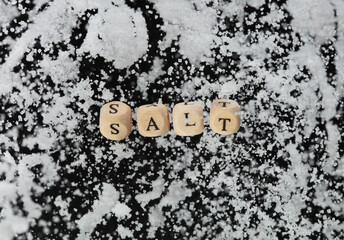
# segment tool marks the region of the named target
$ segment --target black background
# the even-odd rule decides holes
[[[99,194],[95,187],[104,182],[110,183],[121,192],[120,201],[128,205],[132,210],[131,218],[119,220],[112,213],[105,217],[106,221],[98,225],[92,235],[92,239],[109,239],[109,235],[119,239],[116,232],[119,223],[133,230],[141,223],[143,228],[133,232],[136,239],[147,239],[147,231],[149,227],[148,208],[157,204],[168,193],[168,185],[175,180],[184,180],[192,191],[192,195],[181,202],[177,211],[167,206],[162,209],[166,218],[164,226],[156,231],[155,239],[189,239],[198,232],[197,224],[207,229],[202,239],[216,239],[217,234],[223,231],[218,221],[231,218],[233,229],[238,224],[235,219],[235,207],[228,203],[233,197],[231,191],[221,191],[215,194],[208,186],[209,181],[226,167],[227,161],[218,161],[212,167],[211,171],[204,171],[205,163],[214,156],[224,160],[229,157],[237,145],[244,145],[250,149],[250,158],[240,154],[232,162],[234,168],[241,169],[242,179],[251,178],[259,192],[253,190],[243,182],[237,181],[238,188],[246,194],[242,201],[252,201],[251,207],[258,207],[278,223],[282,216],[274,211],[274,205],[267,209],[262,204],[269,184],[276,185],[280,179],[273,174],[253,170],[266,162],[287,171],[290,165],[288,157],[278,155],[278,150],[284,147],[277,144],[270,150],[266,147],[275,142],[274,125],[255,118],[243,118],[240,132],[252,131],[252,139],[236,136],[229,142],[227,138],[222,137],[216,153],[209,151],[206,147],[198,151],[197,144],[201,142],[202,135],[191,137],[181,137],[169,134],[165,136],[172,144],[166,148],[157,147],[156,138],[147,138],[140,136],[135,128],[129,137],[121,142],[127,144],[129,148],[135,149],[134,157],[121,160],[118,166],[114,166],[113,160],[95,161],[93,153],[95,147],[102,146],[107,150],[114,144],[105,138],[97,131],[90,131],[87,127],[89,123],[85,113],[85,121],[81,121],[77,131],[83,140],[83,145],[74,146],[73,139],[61,138],[57,148],[66,150],[67,161],[59,162],[60,150],[51,154],[61,167],[59,173],[61,180],[40,195],[32,198],[42,206],[49,206],[42,214],[41,219],[50,224],[46,233],[39,224],[32,224],[30,231],[35,239],[61,239],[66,236],[70,239],[75,239],[79,230],[59,216],[59,208],[52,204],[54,198],[61,195],[62,199],[73,198],[69,207],[73,222],[90,211]],[[127,5],[142,12],[147,24],[150,46],[146,57],[142,58],[130,67],[122,70],[114,69],[113,64],[100,57],[94,58],[89,55],[82,57],[79,79],[89,78],[95,80],[92,88],[95,93],[93,97],[99,104],[91,107],[92,124],[98,125],[99,110],[103,102],[98,87],[99,81],[106,81],[105,87],[114,93],[114,100],[122,95],[116,86],[123,90],[124,98],[132,100],[128,103],[134,110],[142,104],[155,103],[161,99],[170,109],[176,103],[189,100],[205,100],[199,96],[186,100],[176,92],[166,93],[168,88],[181,88],[186,80],[191,80],[196,77],[209,76],[211,82],[217,83],[220,76],[230,77],[238,70],[239,54],[233,51],[231,57],[223,56],[216,58],[214,64],[202,62],[192,75],[188,69],[192,64],[179,53],[178,40],[173,41],[171,47],[161,51],[158,46],[158,41],[163,39],[166,33],[156,25],[163,25],[163,20],[155,9],[151,2],[143,1],[126,1]],[[248,5],[244,8],[245,16],[255,11],[257,20],[254,24],[248,24],[244,18],[243,34],[250,36],[249,45],[258,40],[257,36],[277,32],[281,37],[280,45],[286,50],[282,55],[274,52],[268,52],[264,67],[271,72],[288,67],[287,57],[289,52],[298,50],[303,44],[301,37],[289,28],[292,17],[284,7],[284,1],[274,1],[286,14],[279,26],[261,24],[259,19],[270,12],[270,3],[265,3],[259,10]],[[326,157],[327,153],[321,134],[327,135],[324,121],[318,117],[317,129],[310,137],[298,143],[293,137],[287,140],[298,145],[298,151],[312,151],[318,161],[309,161],[310,165],[318,170],[317,174],[329,182],[328,187],[340,185],[338,191],[343,192],[343,176],[333,176],[323,173],[321,162]],[[74,28],[72,37],[69,42],[56,43],[55,52],[49,53],[40,45],[40,40],[36,39],[35,49],[42,49],[42,54],[37,54],[33,57],[39,62],[43,55],[56,56],[70,44],[79,49],[87,33],[86,27],[90,14],[97,14],[97,9],[91,9],[80,18],[78,27]],[[322,223],[324,216],[335,219],[343,223],[344,215],[334,214],[330,207],[324,208],[313,203],[314,195],[313,183],[309,182],[306,191],[309,198],[302,213],[303,217],[314,223]],[[172,81],[166,75],[161,75],[147,87],[148,99],[144,99],[141,92],[136,89],[138,74],[150,71],[155,57],[163,59],[163,71],[166,72],[169,67],[173,66]],[[160,198],[150,201],[144,209],[135,199],[135,195],[152,190],[150,183],[158,178],[162,171],[166,186]],[[329,41],[320,47],[326,68],[329,83],[336,84],[336,67],[334,59],[336,52],[333,42]],[[191,161],[190,170],[196,169],[205,174],[198,176],[198,182],[184,178],[186,168],[176,172],[171,166],[171,161],[179,162],[187,151],[198,152]],[[230,97],[244,107],[261,91],[264,91],[264,83],[247,82],[244,90]],[[6,114],[5,122],[17,123],[20,113],[12,110],[17,106],[13,102],[9,102],[6,96],[1,96],[2,105],[1,112]],[[279,107],[279,104],[274,104],[277,119],[292,123],[297,115],[293,112],[297,106]],[[73,173],[68,170],[76,157],[72,147],[79,148],[78,152],[87,154],[88,167],[75,167]],[[238,31],[235,24],[239,20],[234,16],[225,18],[226,28],[218,33],[231,37]],[[188,225],[184,220],[180,221],[176,214],[179,209],[189,209],[192,204],[195,210],[191,212],[194,224]],[[293,80],[298,82],[311,81],[311,74],[305,66]],[[273,228],[279,239],[289,239],[288,229],[281,225],[276,224]],[[21,146],[19,150],[8,149],[13,155],[44,152],[37,147],[32,150]],[[216,202],[227,210],[214,213],[210,212],[204,197],[211,201]],[[257,226],[260,222],[258,214],[252,214],[246,230],[251,229],[258,231]],[[263,157],[255,152],[257,140],[265,140],[266,153]],[[19,126],[20,132],[17,140],[20,146],[23,139],[35,131]],[[0,63],[4,63],[9,52],[6,44],[0,44]],[[18,22],[28,20],[28,14],[22,14],[13,20],[8,28],[18,26]],[[24,73],[37,68],[33,63],[26,61],[25,56],[22,60]],[[308,239],[327,239],[321,230],[312,232]],[[337,118],[331,119],[343,132],[343,116],[339,113]],[[27,11],[34,8],[34,4],[29,1],[21,3]],[[111,80],[100,80],[102,69],[109,75]],[[269,101],[275,101],[272,97],[265,103],[256,108],[269,108]],[[42,117],[37,113],[37,126],[43,126]],[[179,232],[174,229],[176,225],[185,227],[186,232]],[[7,34],[16,39],[20,38],[21,32],[12,33]],[[39,180],[40,167],[31,169]],[[54,89],[54,83],[48,79],[43,83]],[[76,112],[83,113],[75,103],[70,106]],[[72,193],[79,188],[84,196],[77,196]],[[26,215],[19,203],[14,209]],[[332,235],[343,239],[343,230]],[[217,99],[217,92],[206,98],[212,100]],[[136,183],[144,176],[148,184]],[[216,70],[218,66],[223,66],[224,72],[220,74]],[[299,89],[291,92],[291,97],[297,97]],[[172,146],[178,140],[183,143],[181,147]],[[343,111],[343,105],[338,102],[338,112]],[[38,111],[39,107],[32,106],[28,111]],[[219,49],[214,48],[212,53],[221,55]],[[135,162],[145,163],[138,167],[132,167]],[[26,234],[22,234],[16,239],[26,239]],[[7,36],[1,32],[0,42]],[[344,153],[341,147],[339,153],[342,158]],[[118,81],[119,76],[125,77],[123,81]],[[176,48],[177,52],[172,52],[170,48]],[[255,76],[256,72],[250,72],[250,76]],[[225,174],[231,176],[229,169]],[[14,71],[20,71],[19,65]],[[207,130],[204,134],[213,134]],[[133,126],[137,125],[134,117]],[[59,221],[52,221],[57,216]],[[340,146],[344,145],[341,138]],[[127,74],[133,71],[137,74]],[[243,235],[242,239],[249,238]],[[1,133],[8,131],[3,129]]]

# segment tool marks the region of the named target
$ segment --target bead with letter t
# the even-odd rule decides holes
[[[238,131],[240,127],[240,108],[237,102],[236,102],[232,100],[222,99],[218,99],[220,100],[216,100],[211,104],[210,113],[210,128],[215,132],[220,134],[227,135],[232,134]]]
[[[99,121],[100,131],[103,136],[111,140],[121,140],[127,137],[131,133],[132,127],[132,112],[130,107],[126,104],[119,101],[112,101],[102,106],[100,112],[100,116]]]
[[[139,133],[143,136],[150,137],[154,137],[163,135],[167,133],[170,129],[169,114],[168,110],[166,106],[162,104],[149,104],[140,106],[137,110],[137,119],[138,129]]]

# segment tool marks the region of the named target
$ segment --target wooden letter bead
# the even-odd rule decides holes
[[[132,127],[132,113],[131,109],[127,104],[117,101],[113,101],[103,105],[100,111],[100,117],[99,121],[100,127],[100,131],[103,136],[111,140],[121,140],[127,137],[131,133]]]
[[[154,137],[163,135],[167,133],[170,129],[169,115],[168,110],[166,106],[162,104],[147,104],[149,105],[144,105],[140,106],[137,110],[137,119],[138,129],[139,133],[143,136],[150,137]]]
[[[232,100],[222,99],[218,99],[220,100],[216,100],[211,104],[210,113],[210,127],[214,132],[225,135],[233,134],[233,133],[237,132],[240,126],[240,108],[237,102],[236,102]]]
[[[184,103],[179,103],[174,106],[172,114],[173,122],[173,127],[176,134],[182,136],[192,136],[197,135],[202,133],[204,129],[203,111],[203,107],[192,102],[186,102]]]

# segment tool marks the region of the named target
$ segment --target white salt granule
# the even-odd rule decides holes
[[[0,26],[2,27],[6,25],[15,17],[19,15],[18,9],[16,9],[16,7],[11,4],[5,4],[5,2],[1,1],[0,4]]]
[[[173,210],[174,209],[177,208],[179,202],[183,200],[192,194],[191,190],[186,187],[184,182],[178,181],[180,182],[176,181],[171,183],[168,189],[170,189],[169,190],[166,196],[162,198],[158,206],[150,208],[149,220],[150,222],[150,227],[148,230],[148,234],[150,238],[153,238],[156,230],[164,224],[165,218],[162,213],[161,208],[164,206],[171,206]]]
[[[211,54],[211,48],[216,38],[215,31],[216,33],[216,12],[214,9],[207,7],[203,1],[193,1],[177,0],[173,1],[165,0],[152,0],[156,8],[163,18],[164,20],[164,29],[167,34],[161,46],[163,49],[170,45],[172,40],[176,39],[180,34],[180,39],[179,43],[180,47],[180,52],[188,58],[193,64],[198,63],[201,61],[212,61]]]
[[[164,189],[164,179],[161,177],[158,178],[158,179],[152,182],[152,191],[140,194],[138,194],[135,196],[136,200],[140,203],[143,208],[149,203],[149,201],[156,199],[160,197]]]
[[[79,71],[78,70],[80,65],[78,61],[75,61],[69,57],[70,52],[63,52],[61,51],[56,59],[54,59],[54,60],[47,56],[44,56],[42,61],[39,62],[40,70],[44,76],[50,76],[54,83],[57,84],[62,84],[68,80],[71,80],[78,79],[78,75]]]
[[[102,183],[103,191],[98,200],[95,201],[92,207],[92,211],[91,211],[83,216],[78,220],[76,222],[80,230],[80,232],[77,239],[83,240],[84,239],[89,239],[94,229],[102,220],[103,216],[111,212],[116,205],[118,201],[119,196],[119,192],[111,185],[106,183]]]
[[[68,221],[70,221],[71,218],[71,214],[70,214],[68,209],[69,203],[68,201],[63,200],[61,196],[60,196],[56,197],[56,198],[54,202],[55,206],[57,206],[59,209],[59,214]]]
[[[334,37],[335,33],[335,25],[334,10],[333,6],[330,1],[324,0],[306,0],[302,1],[294,0],[289,0],[287,3],[287,7],[293,17],[292,26],[295,30],[299,31],[306,39],[309,37],[314,37],[316,42],[320,45],[324,43],[328,40]]]
[[[127,160],[131,160],[129,181],[134,179],[138,169],[149,166],[152,170],[142,177],[139,184],[146,184],[152,191],[134,191],[129,197],[138,202],[148,215],[148,238],[155,239],[157,229],[167,227],[167,221],[173,219],[171,230],[191,235],[188,239],[211,237],[219,226],[223,231],[213,238],[226,239],[247,237],[254,239],[275,239],[280,226],[284,226],[289,238],[306,238],[315,231],[321,231],[329,239],[333,238],[333,230],[341,231],[344,227],[338,219],[343,215],[341,183],[325,179],[336,179],[344,174],[344,158],[339,156],[341,129],[331,120],[343,113],[337,109],[344,87],[344,30],[343,0],[289,1],[283,6],[263,1],[232,1],[152,0],[152,5],[145,8],[151,14],[155,10],[163,22],[161,29],[167,33],[159,42],[153,64],[147,72],[138,73],[136,67],[127,69],[140,59],[147,61],[148,42],[147,23],[140,9],[135,10],[122,0],[106,1],[82,1],[64,0],[51,2],[36,0],[34,9],[27,12],[29,21],[16,28],[4,29],[2,34],[17,33],[16,39],[7,35],[1,44],[8,44],[9,54],[0,67],[0,93],[4,103],[15,104],[1,115],[0,156],[0,173],[4,180],[0,182],[0,239],[11,239],[22,232],[29,238],[34,238],[28,231],[30,226],[41,226],[47,234],[52,223],[41,219],[43,211],[50,209],[33,200],[61,180],[59,163],[66,164],[64,171],[70,174],[78,174],[77,169],[87,170],[107,161],[115,171]],[[242,109],[245,114],[242,124],[242,130],[233,136],[221,137],[206,129],[195,147],[190,148],[190,137],[178,141],[173,131],[152,141],[152,145],[140,143],[138,138],[131,143],[113,143],[107,146],[96,146],[91,141],[86,143],[78,125],[86,120],[89,133],[98,130],[90,111],[115,97],[112,91],[106,88],[105,81],[112,81],[114,69],[101,69],[98,79],[79,79],[81,64],[99,57],[103,58],[125,72],[114,84],[121,100],[126,102],[127,90],[120,85],[129,79],[137,79],[136,88],[146,100],[152,84],[168,82],[173,86],[164,93],[159,89],[153,89],[154,94],[179,94],[183,99],[201,100],[208,108],[213,98],[237,96],[243,99]],[[67,222],[67,230],[80,231],[78,239],[89,239],[92,234],[100,237],[101,232],[94,232],[98,224],[107,221],[106,214],[113,214],[120,222],[137,213],[127,205],[118,201],[121,187],[103,183],[97,187],[99,196],[87,213],[74,223],[69,222],[73,215],[70,203],[73,196],[83,196],[82,188],[76,190],[66,199],[61,196],[48,197],[57,208],[62,220]],[[69,43],[73,28],[77,27],[79,17],[83,16],[86,10],[94,10],[87,25],[86,36],[79,50]],[[334,57],[337,73],[332,85],[328,81],[325,58],[320,50],[321,44],[333,44],[335,50]],[[6,4],[0,1],[0,25],[4,27],[25,8],[21,5]],[[162,161],[156,165],[150,158],[133,161],[138,146],[149,155],[150,145],[159,148],[155,153]],[[131,238],[144,227],[138,223],[135,227],[118,224],[117,232],[121,238]],[[290,33],[281,33],[272,29],[265,32],[261,28],[265,24],[277,29],[285,26],[285,6],[291,15],[291,24],[287,26]],[[307,200],[323,209],[316,216],[318,223],[312,223],[303,211],[315,211],[306,205]],[[170,47],[173,53],[182,55],[172,67],[166,68],[165,49]],[[245,13],[246,4],[257,9],[267,4],[269,12],[261,18],[258,13]],[[201,209],[196,208],[193,200],[188,199],[195,191],[200,194]],[[277,108],[293,112],[293,121],[284,120]],[[196,224],[189,233],[183,224],[193,226],[195,213],[200,214],[200,223]],[[24,217],[14,211],[13,206],[20,205],[28,215]],[[26,70],[22,62],[23,58],[38,69]],[[224,31],[234,18],[237,31]],[[277,60],[285,61],[285,65],[273,61],[272,52],[282,55]],[[243,32],[243,22],[250,27],[257,27],[257,31]],[[306,151],[301,147],[310,137],[314,140]],[[148,179],[158,167],[159,175],[154,181]],[[255,214],[258,219],[252,228],[248,226]],[[304,76],[306,81],[295,82],[296,75]],[[84,152],[85,148],[91,151],[92,163]],[[99,179],[87,177],[84,177],[85,184]],[[178,80],[170,77],[176,73],[184,74]],[[103,92],[96,96],[91,84]],[[67,49],[54,48],[53,44],[66,45]],[[215,195],[213,199],[203,194],[203,190]],[[33,47],[39,38],[42,49]],[[265,211],[274,206],[272,217]],[[33,154],[23,153],[23,149],[33,151],[39,152]],[[210,68],[216,79],[205,73]],[[308,69],[310,76],[301,73],[301,69]],[[280,160],[287,162],[286,166],[278,166]],[[294,90],[298,90],[299,96],[290,95]],[[21,132],[24,127],[29,133],[24,136]],[[182,82],[181,87],[176,87],[176,80]],[[171,153],[174,157],[163,155],[165,151]],[[58,152],[60,156],[53,160],[53,154]],[[210,115],[205,111],[205,124]],[[15,114],[19,114],[18,119],[10,120]],[[222,220],[213,222],[213,215]],[[265,176],[277,178],[270,182]],[[315,195],[310,198],[307,193],[313,191]],[[179,65],[186,63],[188,71]],[[50,78],[54,87],[47,86]],[[211,49],[218,47],[219,55]],[[290,49],[280,46],[292,44]],[[37,12],[47,2],[45,9]],[[170,42],[178,40],[175,47]],[[16,65],[19,72],[12,72]],[[34,57],[42,53],[42,59]],[[67,138],[73,144],[65,144]],[[275,156],[270,155],[277,149]]]
[[[131,213],[131,209],[126,205],[122,203],[117,203],[112,210],[113,213],[115,213],[116,217],[120,219],[127,218],[125,217],[130,217]]]
[[[133,239],[134,236],[133,235],[132,231],[128,228],[127,228],[122,225],[118,225],[117,232],[122,239],[128,238]]]
[[[121,69],[130,66],[142,56],[144,55],[148,48],[148,37],[145,20],[140,12],[133,10],[122,3],[117,7],[113,7],[99,10],[98,14],[92,16],[88,24],[87,35],[80,49],[78,49],[78,53],[88,52],[95,57],[98,55],[103,57],[109,61],[114,61],[114,66]]]

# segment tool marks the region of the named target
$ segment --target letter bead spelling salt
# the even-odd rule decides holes
[[[122,140],[129,136],[131,132],[132,128],[132,112],[130,107],[126,104],[122,102],[118,101],[112,101],[102,106],[100,111],[99,124],[101,134],[108,139],[113,140]]]
[[[167,107],[162,104],[149,104],[140,106],[137,110],[137,118],[138,130],[141,135],[147,137],[154,137],[163,135],[167,133],[170,129],[169,113]]]
[[[203,107],[193,102],[186,102],[184,103],[179,103],[174,106],[172,114],[173,122],[173,128],[176,134],[180,136],[192,136],[197,135],[202,133],[204,129],[203,108]]]
[[[227,135],[232,134],[238,131],[240,127],[240,107],[238,103],[232,100],[222,99],[218,99],[220,100],[216,100],[211,104],[210,113],[210,128],[215,132],[220,134]]]

